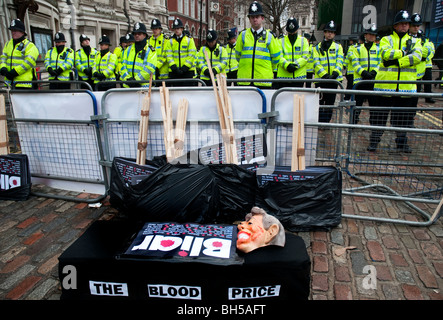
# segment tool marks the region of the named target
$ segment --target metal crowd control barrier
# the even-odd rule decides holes
[[[442,108],[420,108],[410,108],[417,113],[414,128],[391,127],[364,125],[368,124],[366,114],[362,110],[362,124],[356,125],[351,124],[306,122],[304,127],[318,129],[318,138],[309,141],[309,135],[305,141],[305,149],[316,149],[316,163],[323,163],[328,162],[339,167],[362,186],[343,187],[343,194],[348,195],[402,201],[411,208],[421,214],[426,221],[417,221],[371,216],[343,214],[343,218],[349,218],[423,226],[431,225],[438,217],[440,213],[435,212],[432,216],[414,204],[413,202],[438,204],[443,194],[443,186],[441,138],[443,133],[441,120],[436,117]],[[271,112],[276,111],[276,99],[282,92],[287,91],[302,93],[307,92],[345,93],[355,95],[361,94],[368,95],[383,95],[374,91],[352,90],[337,90],[318,88],[314,89],[306,88],[283,88],[275,92],[271,102]],[[276,130],[276,136],[277,150],[282,149],[280,144],[291,145],[292,130],[290,121],[280,121],[276,114],[268,126]],[[407,134],[412,150],[412,154],[398,152],[395,147],[395,136],[397,132],[403,132]],[[372,130],[381,130],[385,132],[379,148],[375,153],[366,150],[369,143],[369,135]],[[411,96],[426,98],[431,97],[435,98],[443,96],[437,93],[431,94],[420,93]],[[338,109],[341,115],[352,114],[346,107]],[[384,109],[380,107],[365,107],[360,108],[366,110]],[[278,159],[276,164],[289,165],[287,159],[279,164]],[[391,95],[405,96],[405,93],[394,93]],[[282,128],[286,130],[285,134],[281,134]],[[353,108],[351,102],[348,107]],[[383,108],[392,110],[394,108]]]
[[[96,184],[104,186],[105,193],[93,199],[79,199],[75,197],[37,192],[32,192],[33,195],[72,201],[95,203],[101,201],[106,197],[109,183],[104,168],[100,166],[100,161],[103,157],[103,153],[99,129],[99,123],[95,120],[91,120],[91,115],[97,115],[97,103],[94,94],[87,90],[64,90],[44,91],[10,90],[11,106],[14,113],[13,120],[16,124],[20,139],[21,151],[29,156],[31,175],[36,178],[55,180],[59,180],[84,184]],[[81,98],[80,104],[70,104],[68,99],[72,96],[76,96]],[[85,111],[83,115],[79,111],[82,107]],[[45,99],[39,99],[39,95],[44,95]]]
[[[101,104],[105,157],[104,165],[110,167],[114,157],[136,158],[141,104],[143,95],[147,93],[147,89],[133,88],[129,89],[112,89],[105,92],[101,99]],[[189,108],[186,129],[186,138],[184,146],[184,153],[204,147],[220,143],[222,139],[218,116],[212,87],[168,87],[172,104],[172,112],[174,120],[177,112],[177,106],[180,98],[186,98],[189,102]],[[261,90],[251,87],[227,87],[231,97],[236,138],[257,134],[263,134],[263,120],[258,115],[266,112],[266,99]],[[148,130],[147,153],[147,159],[166,154],[163,139],[163,120],[160,105],[160,95],[159,88],[152,87]],[[223,159],[213,159],[218,162]],[[245,101],[245,96],[250,99]]]

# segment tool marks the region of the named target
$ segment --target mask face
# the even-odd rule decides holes
[[[268,236],[266,231],[263,226],[263,217],[260,215],[254,215],[250,220],[241,222],[238,226],[237,245],[238,249],[246,253],[258,248],[266,245]]]

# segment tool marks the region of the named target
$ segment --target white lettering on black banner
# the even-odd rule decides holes
[[[180,299],[201,300],[201,287],[191,286],[177,286],[162,284],[148,284],[148,293],[149,297],[159,298]]]
[[[101,282],[93,281],[89,281],[89,283],[90,291],[92,295],[108,296],[128,296],[128,287],[126,283]]]
[[[239,287],[229,288],[228,293],[228,300],[251,299],[274,297],[279,296],[280,290],[281,285],[272,285],[270,286],[248,287],[242,287],[244,288]]]

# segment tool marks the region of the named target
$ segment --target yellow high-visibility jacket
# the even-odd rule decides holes
[[[0,69],[6,67],[10,72],[13,68],[17,72],[18,76],[13,79],[13,81],[32,81],[33,79],[34,70],[39,53],[38,49],[32,42],[27,39],[25,39],[14,46],[12,38],[11,40],[7,42],[0,56]],[[22,83],[17,85],[17,87],[32,87],[32,83]],[[5,82],[9,85],[11,85],[11,79],[5,78]]]
[[[160,34],[156,39],[153,35],[149,39],[149,45],[155,50],[157,58],[157,62],[156,67],[159,71],[159,79],[167,79],[169,76],[169,69],[167,53],[167,46],[166,42],[169,40],[165,38],[164,34]]]
[[[228,43],[225,47],[228,56],[227,65],[225,71],[226,73],[236,71],[238,70],[238,62],[236,58],[235,45],[232,46]]]
[[[107,79],[101,80],[94,78],[94,83],[97,83],[101,81],[116,81],[115,72],[117,65],[118,61],[117,56],[113,53],[109,51],[103,57],[100,52],[98,52],[95,59],[95,63],[93,69],[93,73],[98,72],[103,74],[106,78]]]
[[[203,73],[208,69],[208,67],[205,56],[205,51],[207,54],[212,68],[216,70],[218,74],[224,73],[226,68],[227,64],[228,57],[227,52],[224,48],[217,43],[216,47],[212,51],[206,46],[202,46],[199,52],[197,62],[198,60],[198,66],[201,71],[200,78],[203,80],[210,80],[210,78]]]
[[[95,60],[98,53],[96,49],[92,47],[89,56],[87,55],[86,54],[83,48],[76,50],[75,57],[75,65],[78,72],[78,76],[79,80],[84,80],[84,81],[88,80],[88,75],[85,74],[85,70],[89,68],[93,69],[95,64]]]
[[[422,57],[422,47],[419,40],[407,34],[400,38],[395,31],[391,35],[383,37],[380,42],[381,57],[382,61],[375,79],[376,81],[380,80],[413,81],[417,80],[417,66],[420,62]],[[414,83],[409,84],[387,83],[375,83],[374,90],[388,93],[391,92],[395,92],[416,93],[416,84]],[[399,66],[394,65],[386,66],[387,61],[398,60]],[[407,52],[408,46],[410,50]]]
[[[354,48],[352,56],[352,67],[354,70],[354,85],[359,82],[363,80],[362,75],[363,71],[367,71],[369,72],[373,70],[378,71],[381,60],[380,46],[374,42],[368,51],[364,43]]]
[[[417,79],[422,79],[425,73],[427,67],[428,68],[432,68],[432,59],[435,53],[435,48],[433,44],[429,39],[424,39],[426,40],[421,40],[422,48],[422,57],[421,61],[417,66]]]
[[[153,74],[153,79],[155,79],[155,69],[157,62],[157,58],[155,50],[146,43],[145,47],[140,51],[136,54],[135,49],[135,44],[133,44],[124,50],[122,56],[121,76],[121,80],[125,81],[131,78],[135,80],[147,80],[147,83],[142,83],[142,87],[149,87],[149,83],[150,75]],[[127,87],[126,85],[123,86]]]
[[[307,71],[306,67],[309,59],[309,44],[306,38],[298,36],[293,46],[291,43],[287,35],[280,40],[282,53],[281,59],[278,65],[277,78],[304,79],[306,79],[306,75]],[[289,64],[295,64],[298,68],[293,72],[288,72],[286,68],[287,68]]]
[[[358,46],[358,44],[354,44],[348,48],[348,51],[344,60],[344,66],[346,69],[347,76],[348,75],[354,74],[354,70],[352,65],[353,55],[353,54],[355,50]]]
[[[55,72],[59,67],[64,71],[59,75],[57,77],[50,75],[48,79],[51,80],[57,79],[61,81],[70,81],[70,72],[73,67],[74,63],[74,52],[71,48],[65,47],[62,52],[58,54],[56,47],[52,47],[46,54],[44,63],[46,70],[51,67]]]
[[[309,57],[306,68],[307,70],[305,71],[313,73],[314,71],[313,53],[313,46],[310,42],[309,47]]]
[[[175,65],[179,68],[186,66],[189,68],[189,71],[195,71],[195,59],[197,55],[197,50],[193,38],[188,37],[184,35],[179,43],[175,37],[171,37],[167,43],[167,58],[169,65],[169,71],[171,71],[170,66]]]
[[[237,77],[239,79],[273,79],[273,71],[280,61],[281,55],[280,45],[269,30],[264,30],[256,37],[250,27],[249,29],[243,30],[238,37],[236,45],[236,56],[239,63]],[[255,85],[269,87],[273,86],[271,82],[258,82],[254,81]],[[251,83],[245,82],[239,82],[239,85],[248,85]]]
[[[339,75],[335,80],[339,81],[343,80],[342,72],[344,59],[343,52],[343,47],[338,43],[333,41],[328,50],[327,50],[322,53],[321,46],[321,42],[313,48],[313,52],[314,68],[315,78],[321,78],[327,74],[331,75],[336,71]]]

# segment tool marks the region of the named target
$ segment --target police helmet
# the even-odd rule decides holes
[[[14,30],[19,31],[20,31],[26,34],[24,23],[19,19],[16,19],[12,20],[8,29],[12,31]]]
[[[84,34],[81,34],[79,38],[80,43],[81,43],[86,40],[90,40],[90,38]]]
[[[324,31],[329,31],[336,32],[336,25],[334,21],[332,20],[328,22],[324,28]]]
[[[299,24],[296,18],[291,17],[291,18],[288,19],[286,25],[286,31],[290,33],[292,33],[296,32],[299,28]]]
[[[209,29],[206,37],[206,41],[210,42],[211,41],[217,40],[218,36],[216,31],[212,29]]]
[[[110,38],[108,36],[104,35],[102,35],[102,36],[99,40],[99,44],[104,44],[111,45]]]
[[[137,22],[134,26],[132,33],[143,33],[147,34],[147,30],[145,24],[141,23],[142,22]]]
[[[367,29],[366,29],[364,33],[366,34],[370,34],[377,35],[378,31],[376,26],[374,23]]]
[[[172,28],[172,29],[183,28],[184,28],[183,22],[180,20],[182,19],[176,18],[173,23]]]
[[[417,13],[414,13],[411,17],[411,22],[409,22],[413,25],[418,26],[416,25],[421,25],[423,24],[421,16]]]
[[[228,36],[228,40],[229,40],[236,37],[237,35],[237,28],[233,27],[235,28],[232,28],[227,32]]]
[[[135,42],[135,39],[132,33],[128,34],[127,34],[123,37],[121,37],[125,39],[122,41],[120,41],[126,43],[131,42]]]
[[[162,22],[158,19],[153,19],[151,23],[151,29],[163,29],[161,23]]]
[[[264,15],[262,5],[256,1],[254,1],[254,2],[250,4],[248,12],[248,17],[251,16]]]
[[[60,32],[58,32],[55,34],[54,41],[55,42],[66,42],[66,40],[64,34]]]
[[[409,13],[405,10],[401,10],[396,14],[394,18],[394,22],[393,25],[395,25],[399,23],[405,22],[410,23],[411,21]]]

